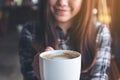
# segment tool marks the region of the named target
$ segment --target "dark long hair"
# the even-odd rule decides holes
[[[75,50],[80,52],[82,55],[82,69],[84,70],[88,70],[93,66],[95,58],[96,48],[96,39],[95,28],[93,23],[93,19],[92,10],[94,6],[94,0],[83,0],[82,3],[81,9],[77,15],[75,16],[74,21],[70,29],[69,30],[70,36],[71,46],[75,48]],[[57,37],[56,37],[54,21],[53,20],[55,19],[52,19],[51,14],[49,10],[48,4],[48,0],[40,0],[39,3],[39,15],[36,27],[35,44],[37,46],[36,48],[39,52],[39,50],[42,51],[48,46],[52,46],[55,49],[59,48],[58,47]],[[91,61],[89,61],[90,63],[87,62],[86,57],[89,59],[90,57],[91,59]]]

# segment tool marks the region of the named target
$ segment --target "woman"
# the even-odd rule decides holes
[[[79,80],[108,80],[107,71],[108,68],[110,64],[110,50],[111,38],[109,30],[106,26],[100,23],[94,23],[93,21],[93,17],[92,10],[94,6],[94,0],[40,0],[39,13],[39,20],[33,23],[29,23],[25,25],[22,31],[20,41],[20,53],[19,51],[20,56],[21,68],[24,78],[24,80],[40,80],[39,74],[38,61],[38,52],[42,52],[47,50],[62,49],[68,49],[77,51],[81,53],[82,55],[82,68],[81,79]]]

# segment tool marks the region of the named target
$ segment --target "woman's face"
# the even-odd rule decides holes
[[[67,22],[71,22],[74,16],[77,15],[77,14],[79,11],[81,7],[82,0],[49,0],[50,10],[52,14],[58,23],[59,22],[64,22],[62,23]]]

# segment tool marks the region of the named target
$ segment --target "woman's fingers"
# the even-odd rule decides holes
[[[53,50],[55,49],[49,46],[47,47],[46,47],[45,51],[48,51]]]

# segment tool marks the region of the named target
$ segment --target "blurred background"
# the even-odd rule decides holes
[[[20,65],[19,61],[18,50],[19,34],[25,23],[32,20],[35,20],[37,17],[38,7],[37,9],[38,1],[39,0],[0,0],[0,80],[23,80],[22,75],[20,71]],[[96,21],[100,21],[106,24],[111,28],[112,38],[112,54],[111,65],[110,70],[111,70],[110,74],[111,78],[110,80],[120,80],[120,41],[119,43],[120,39],[120,0],[95,0],[95,8],[93,9],[94,19]]]

